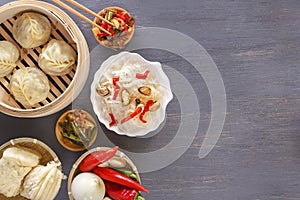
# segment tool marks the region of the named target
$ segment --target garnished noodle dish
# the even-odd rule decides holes
[[[123,52],[116,56],[118,59],[114,59],[104,62],[100,69],[103,69],[101,75],[95,79],[97,79],[94,87],[94,90],[98,106],[101,110],[101,117],[108,128],[125,135],[129,134],[130,136],[143,135],[147,132],[154,130],[161,122],[164,117],[166,104],[172,99],[172,95],[168,79],[162,70],[160,64],[146,61],[139,55],[126,52]],[[166,79],[165,83],[159,79]]]

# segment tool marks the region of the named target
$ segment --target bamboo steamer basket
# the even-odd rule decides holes
[[[79,165],[83,160],[86,157],[91,153],[99,151],[104,151],[109,149],[109,147],[96,147],[92,149],[91,149],[80,156],[73,165],[68,177],[68,186],[67,184],[68,191],[68,195],[70,200],[75,200],[73,196],[72,197],[71,186],[72,182],[75,177],[81,172],[79,169]],[[141,179],[139,175],[137,168],[128,156],[122,152],[118,150],[114,156],[115,157],[119,157],[126,162],[126,168],[128,168],[130,169],[136,174],[138,183],[141,183]]]
[[[3,153],[5,149],[15,146],[16,147],[25,147],[33,150],[41,154],[42,156],[40,162],[41,165],[45,165],[49,162],[52,161],[56,162],[59,166],[59,169],[62,170],[61,162],[55,152],[48,146],[44,143],[36,139],[32,138],[17,138],[9,141],[0,146],[0,158],[2,158]],[[0,200],[9,200],[7,199],[14,200],[25,200],[28,198],[23,197],[20,195],[14,197],[8,198],[1,194],[0,195]]]
[[[37,66],[37,60],[43,46],[32,49],[24,49],[20,47],[14,39],[11,32],[17,16],[24,12],[30,11],[37,12],[46,16],[52,24],[51,37],[59,40],[63,40],[72,46],[77,53],[77,59],[76,66],[69,74],[62,76],[51,76],[47,75],[50,85],[50,91],[46,100],[33,107],[26,107],[15,100],[11,93],[9,83],[10,85],[11,74],[3,78],[0,78],[0,112],[16,117],[33,118],[46,116],[57,112],[69,105],[79,94],[83,88],[88,76],[90,62],[88,45],[82,33],[74,21],[64,12],[55,6],[46,2],[31,0],[23,0],[9,3],[0,7],[0,39],[9,41],[16,45],[20,52],[20,58],[17,64],[17,68],[32,66]]]

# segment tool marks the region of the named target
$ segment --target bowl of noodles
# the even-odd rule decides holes
[[[141,55],[124,51],[116,55],[110,57],[104,62],[96,73],[91,88],[91,101],[95,112],[100,122],[104,124],[108,129],[113,131],[118,134],[133,137],[142,136],[152,131],[156,130],[165,118],[167,105],[172,100],[173,96],[170,85],[170,81],[164,72],[159,62],[151,62],[143,58]]]

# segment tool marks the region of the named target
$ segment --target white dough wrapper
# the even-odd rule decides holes
[[[38,103],[45,100],[47,98],[50,88],[49,81],[47,77],[42,71],[37,68],[33,67],[28,67],[16,70],[12,76],[10,83],[11,90],[13,95],[17,101],[18,101],[23,105],[27,107],[33,106]]]
[[[46,73],[53,76],[59,76],[67,74],[71,71],[75,64],[77,55],[75,51],[69,44],[64,41],[60,40],[52,39],[42,50],[42,52],[39,57],[38,60],[38,64],[41,69]]]
[[[51,24],[47,17],[41,14],[34,12],[25,12],[19,17],[17,19],[13,27],[13,31],[12,31],[14,39],[24,48],[34,48],[43,45],[49,41],[51,33]]]
[[[0,77],[2,77],[6,76],[10,73],[11,73],[13,69],[17,66],[17,62],[20,56],[19,51],[15,45],[8,41],[0,41],[0,53],[1,51],[0,58]]]

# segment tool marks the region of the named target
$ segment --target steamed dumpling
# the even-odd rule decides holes
[[[0,77],[3,77],[7,75],[12,72],[12,71],[16,66],[17,65],[16,63],[18,60],[19,56],[19,52],[16,46],[10,42],[8,41],[0,41]]]
[[[47,77],[42,71],[37,68],[33,67],[27,67],[22,69],[16,70],[12,76],[10,83],[11,90],[13,95],[17,101],[18,101],[23,105],[27,107],[32,106],[46,99],[48,95],[50,88],[49,82]]]
[[[33,12],[26,12],[21,15],[16,21],[13,27],[13,36],[18,43],[24,48],[34,48],[44,44],[49,41],[51,32],[51,25],[50,21],[46,17],[41,14]]]
[[[75,64],[76,60],[76,53],[74,49],[67,43],[65,41],[55,40],[57,39],[52,39],[42,50],[42,52],[39,57],[38,62],[39,67],[46,73],[50,75],[57,76],[65,75],[66,74],[70,72]]]

